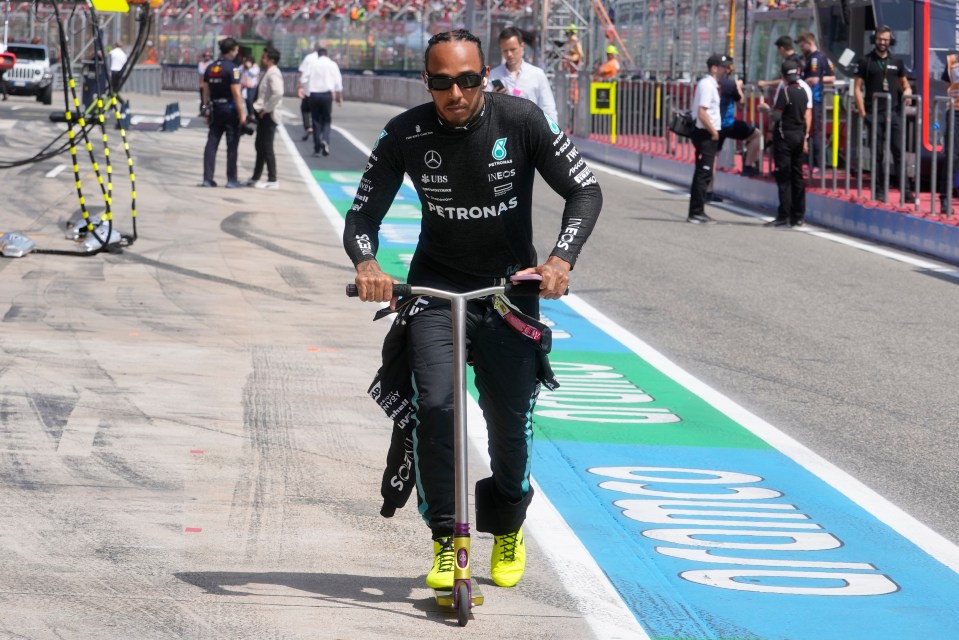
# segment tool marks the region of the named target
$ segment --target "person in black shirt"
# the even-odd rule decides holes
[[[783,61],[792,60],[796,62],[802,66],[803,62],[802,56],[795,51],[793,39],[787,35],[782,35],[774,43],[777,48],[777,50]],[[756,83],[758,87],[765,89],[769,87],[777,87],[781,81],[779,77],[767,80],[761,80]]]
[[[345,224],[343,244],[356,269],[355,283],[362,301],[390,302],[395,281],[376,261],[380,225],[406,175],[412,176],[422,209],[421,233],[407,276],[410,284],[463,292],[502,283],[512,275],[540,274],[540,298],[557,299],[566,291],[570,272],[601,211],[602,193],[594,175],[565,132],[532,101],[504,94],[483,91],[489,75],[479,39],[466,30],[435,34],[426,47],[423,79],[433,100],[394,117],[385,127],[374,146]],[[498,586],[514,586],[524,572],[525,560],[522,527],[533,491],[529,483],[532,439],[532,414],[539,387],[537,376],[542,364],[541,354],[491,307],[492,300],[477,300],[467,304],[467,340],[481,406],[488,426],[492,476],[476,484],[476,529],[495,535],[490,575]],[[414,389],[414,468],[420,512],[432,532],[434,564],[425,581],[431,588],[453,588],[454,481],[452,393],[453,350],[450,304],[420,298],[400,324],[406,332],[406,351]],[[539,262],[532,240],[533,183],[536,171],[565,201],[558,236],[545,262]],[[513,300],[527,316],[538,318],[538,297]]]
[[[239,45],[234,39],[229,37],[219,41],[220,57],[206,68],[201,85],[203,97],[203,112],[208,114],[209,130],[204,155],[204,170],[203,181],[200,186],[207,187],[217,187],[214,177],[216,155],[220,140],[225,133],[227,144],[227,188],[241,188],[245,185],[238,180],[237,173],[238,148],[241,124],[246,121],[245,103],[240,90],[240,70],[233,61],[239,50]]]
[[[812,105],[809,101],[809,95],[799,83],[802,68],[795,60],[785,60],[781,67],[784,86],[778,95],[773,109],[780,116],[773,126],[773,153],[776,167],[775,174],[779,197],[779,207],[776,219],[767,224],[772,227],[804,225],[805,203],[805,185],[802,158],[808,147],[808,137],[812,124]]]
[[[802,77],[810,88],[813,96],[813,128],[810,137],[810,147],[809,166],[815,169],[821,169],[820,163],[824,138],[822,128],[824,88],[835,84],[835,74],[833,66],[826,55],[818,49],[814,33],[804,32],[799,36],[798,41],[804,56]]]
[[[905,65],[901,59],[892,55],[889,50],[893,39],[890,27],[881,26],[874,33],[874,49],[860,61],[854,86],[854,93],[858,112],[868,128],[876,127],[876,149],[872,150],[876,155],[879,174],[871,176],[876,200],[886,201],[883,180],[888,171],[890,185],[898,185],[900,164],[902,153],[900,146],[900,129],[902,125],[902,97],[912,93],[905,71]],[[891,167],[886,167],[889,160],[885,156],[886,111],[883,103],[879,103],[877,121],[872,123],[872,104],[876,93],[889,93],[891,97],[890,139]],[[907,203],[915,203],[914,182],[911,178],[904,198]]]

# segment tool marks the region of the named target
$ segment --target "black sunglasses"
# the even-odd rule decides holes
[[[434,76],[426,75],[426,82],[429,89],[441,91],[449,90],[454,83],[462,89],[471,89],[480,86],[484,77],[483,73],[467,72],[456,77],[442,76]]]

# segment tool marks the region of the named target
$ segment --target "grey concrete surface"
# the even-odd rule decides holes
[[[365,395],[386,327],[369,323],[372,309],[341,296],[353,273],[335,232],[314,205],[286,147],[278,142],[281,192],[196,189],[205,130],[195,122],[175,134],[134,131],[140,239],[121,254],[81,258],[46,255],[0,260],[0,295],[7,305],[0,326],[0,549],[0,638],[443,638],[450,637],[585,638],[591,635],[581,603],[561,585],[534,536],[527,575],[515,590],[497,589],[487,579],[490,538],[476,537],[474,567],[488,600],[464,630],[433,604],[422,580],[429,563],[428,533],[409,506],[390,521],[379,517],[379,478],[390,426]],[[572,277],[572,291],[693,374],[852,475],[949,540],[959,543],[959,434],[956,430],[957,274],[922,268],[797,231],[775,231],[729,208],[709,207],[722,224],[710,227],[687,226],[685,188],[661,189],[598,170],[606,201],[602,218]],[[78,208],[70,171],[46,178],[59,160],[0,172],[0,230],[24,230],[44,248],[67,248],[60,227]],[[309,142],[300,142],[295,101],[286,101],[290,134],[309,167],[360,170],[366,160],[342,132],[369,146],[396,108],[354,104],[334,111],[333,157],[311,158]],[[42,105],[14,99],[0,107],[2,157],[27,155],[55,134]],[[534,210],[539,248],[544,254],[558,228],[560,201],[540,184]],[[192,94],[131,98],[135,113],[161,115],[164,101],[177,99],[187,115]],[[117,225],[130,233],[128,194],[118,169]],[[247,178],[252,165],[252,142],[241,147],[240,177]],[[471,474],[485,475],[474,454]],[[223,181],[223,149],[216,178]]]
[[[281,191],[197,189],[205,130],[192,126],[174,133],[131,132],[137,182],[137,241],[121,253],[82,257],[38,254],[0,261],[0,475],[0,637],[39,640],[58,638],[312,638],[583,638],[591,635],[573,599],[563,591],[535,539],[529,542],[530,568],[516,589],[498,589],[488,580],[491,537],[474,537],[474,571],[487,600],[466,629],[435,605],[423,579],[432,559],[429,533],[410,504],[389,521],[379,516],[379,481],[391,426],[364,392],[378,363],[381,336],[388,327],[371,323],[373,309],[341,294],[353,272],[336,234],[315,207],[283,144],[277,141]],[[79,209],[71,170],[44,177],[67,157],[0,172],[0,231],[24,231],[43,249],[72,249],[61,228]],[[0,112],[3,159],[29,156],[59,130],[41,117],[49,110],[34,102],[11,100]],[[115,225],[130,234],[129,184],[123,165],[115,169]],[[134,97],[134,113],[161,113],[165,98]],[[80,154],[88,207],[97,210],[92,169]],[[254,159],[251,139],[241,143],[240,178],[248,177]],[[225,154],[221,146],[216,179],[223,181]],[[474,455],[474,479],[486,474]]]

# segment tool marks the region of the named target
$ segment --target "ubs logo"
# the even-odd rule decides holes
[[[439,153],[433,150],[429,150],[426,154],[424,158],[425,163],[427,167],[434,170],[440,167],[442,162],[441,157]]]

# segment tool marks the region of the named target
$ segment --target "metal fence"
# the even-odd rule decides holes
[[[954,162],[959,114],[954,99],[936,96],[931,104],[924,105],[921,96],[904,96],[900,105],[893,105],[889,93],[877,93],[867,110],[867,122],[860,118],[847,86],[825,88],[819,124],[813,131],[818,143],[819,164],[822,170],[810,175],[815,186],[838,195],[889,203],[889,186],[899,190],[897,206],[919,212],[921,207],[927,207],[926,213],[952,216],[953,175],[959,168]],[[693,83],[641,80],[628,80],[616,82],[616,114],[586,116],[585,127],[580,124],[579,134],[596,141],[646,154],[663,156],[686,162],[694,162],[695,150],[690,140],[676,135],[667,128],[673,110],[690,111],[695,87]],[[766,112],[761,106],[770,104],[761,90],[751,85],[744,88],[746,95],[736,118],[753,124],[764,132],[764,147],[770,142]],[[935,194],[930,203],[908,202],[906,195],[914,186],[917,190],[928,184],[928,193]],[[891,154],[893,118],[900,119],[898,146],[901,151],[895,159]],[[736,145],[726,144],[725,166],[735,164]],[[770,175],[774,168],[764,152],[759,175]],[[568,102],[565,113],[575,128],[584,120],[570,113]],[[882,143],[884,163],[879,164],[879,154],[874,152]],[[922,142],[928,128],[930,145],[924,149]],[[898,176],[898,183],[890,184],[890,176]],[[882,123],[871,128],[868,123]],[[580,89],[588,92],[587,84]]]

